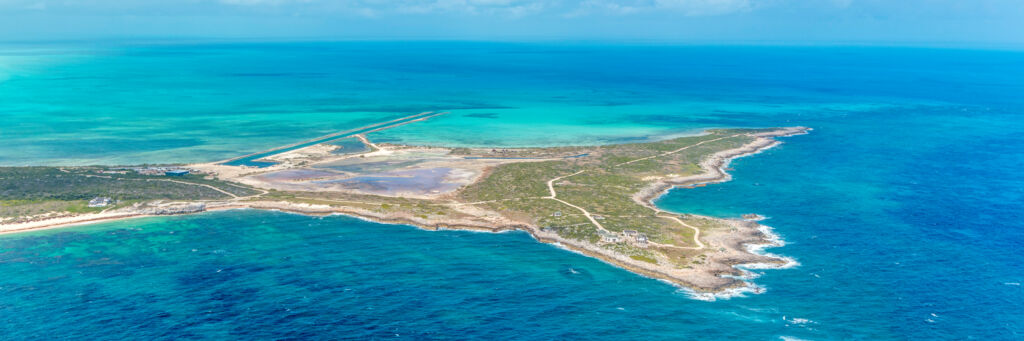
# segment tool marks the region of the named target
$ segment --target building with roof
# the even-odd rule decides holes
[[[88,207],[105,207],[113,203],[112,199],[108,197],[98,197],[94,198],[88,202]]]
[[[618,235],[614,233],[611,233],[603,231],[599,231],[599,234],[602,242],[609,243],[618,243],[622,241],[622,238]]]
[[[648,239],[646,235],[642,233],[638,233],[635,238],[635,241],[638,246],[642,247],[646,247],[647,245]]]
[[[189,170],[180,169],[176,169],[174,170],[169,170],[165,172],[165,175],[170,176],[181,176],[189,174]]]

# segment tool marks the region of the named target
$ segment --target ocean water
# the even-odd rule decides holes
[[[319,218],[273,212],[234,211],[122,221],[0,237],[0,333],[6,339],[301,338],[732,339],[1021,339],[1024,332],[1024,218],[1024,53],[1016,51],[830,47],[739,47],[453,43],[361,43],[97,45],[6,45],[0,51],[0,165],[210,161],[223,159],[422,111],[451,111],[450,115],[370,135],[374,140],[422,144],[524,146],[629,142],[686,134],[710,127],[810,126],[812,134],[785,138],[782,146],[732,162],[734,181],[693,189],[675,189],[656,202],[663,209],[728,217],[758,212],[788,244],[768,251],[796,258],[800,267],[758,271],[765,293],[705,302],[682,290],[531,239],[524,233],[433,232],[336,216]]]
[[[221,160],[424,111],[451,111],[450,115],[371,135],[377,141],[428,144],[488,146],[536,146],[625,142],[694,132],[715,125],[758,125],[766,120],[747,120],[745,111],[789,117],[833,110],[864,110],[891,104],[867,94],[854,100],[829,94],[826,88],[809,95],[771,78],[805,70],[793,65],[753,76],[743,69],[751,55],[764,54],[766,60],[809,59],[801,49],[617,47],[463,43],[296,43],[292,44],[113,45],[53,45],[5,46],[0,54],[0,112],[6,120],[0,131],[5,147],[0,152],[0,165],[124,164],[150,162],[188,162]],[[828,76],[803,76],[800,80],[816,88],[833,86]],[[751,83],[737,85],[737,76]]]

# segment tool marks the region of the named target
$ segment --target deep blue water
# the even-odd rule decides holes
[[[688,47],[454,43],[315,43],[81,47],[13,47],[0,54],[0,135],[2,164],[107,163],[222,159],[421,111],[452,110],[450,115],[371,135],[374,140],[437,144],[518,146],[625,142],[681,134],[708,127],[805,125],[816,129],[809,135],[785,138],[783,146],[733,162],[733,182],[673,191],[657,202],[664,209],[729,217],[758,212],[789,244],[770,251],[795,258],[802,264],[794,269],[766,270],[754,281],[768,290],[762,294],[709,302],[694,300],[686,292],[579,255],[534,242],[524,233],[431,232],[340,217],[315,218],[271,212],[239,211],[118,222],[0,237],[0,333],[5,339],[76,338],[270,338],[307,337],[589,339],[1021,339],[1024,332],[1024,222],[1024,52],[884,48]]]

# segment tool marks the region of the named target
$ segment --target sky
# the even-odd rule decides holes
[[[237,39],[414,40],[474,40],[521,41],[544,40],[671,42],[693,43],[934,45],[941,46],[1024,46],[1024,0],[593,0],[172,0],[0,0],[0,41],[48,41],[106,39],[162,39],[187,38]]]

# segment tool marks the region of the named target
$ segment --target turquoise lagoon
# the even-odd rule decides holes
[[[405,43],[222,43],[10,45],[0,51],[0,165],[111,164],[221,160],[424,111],[451,111],[448,115],[369,135],[375,141],[456,146],[532,146],[619,143],[691,134],[710,127],[811,126],[813,133],[784,139],[785,145],[733,162],[734,181],[695,189],[674,190],[656,202],[663,209],[728,217],[759,212],[788,245],[768,251],[796,258],[801,266],[782,270],[757,270],[766,293],[705,302],[682,290],[549,245],[534,242],[524,233],[431,232],[337,216],[319,218],[249,210],[130,220],[0,237],[0,333],[6,339],[71,338],[108,339],[200,338],[595,339],[1019,339],[1024,331],[1024,264],[1020,250],[1024,249],[1024,53],[1016,51],[847,47],[744,47],[432,42]]]

